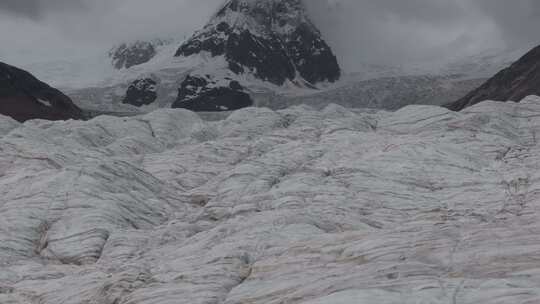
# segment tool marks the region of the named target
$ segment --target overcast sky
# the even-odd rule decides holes
[[[540,1],[536,0],[305,0],[313,19],[336,52],[343,66],[350,71],[360,68],[360,62],[393,63],[427,60],[440,60],[456,54],[477,52],[485,49],[509,46],[513,48],[528,46],[540,42]],[[14,63],[33,60],[46,60],[80,56],[106,50],[118,42],[157,36],[183,38],[204,24],[224,0],[0,0],[0,59]]]

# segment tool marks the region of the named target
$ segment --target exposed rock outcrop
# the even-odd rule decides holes
[[[178,95],[178,100],[171,106],[174,108],[185,108],[194,111],[222,111],[235,110],[253,105],[251,97],[246,93],[244,89],[237,81],[231,80],[224,80],[229,84],[219,83],[209,78],[189,76],[182,82]]]
[[[540,45],[529,52],[509,67],[501,71],[478,88],[461,99],[445,106],[453,111],[459,111],[470,106],[486,100],[503,101],[519,101],[530,95],[540,95]]]
[[[0,63],[0,114],[9,116],[20,122],[32,119],[62,120],[83,118],[83,112],[73,103],[71,99],[60,91],[40,81],[28,72],[1,62]]]
[[[151,78],[145,78],[141,79],[138,79],[132,82],[126,91],[126,95],[123,100],[123,104],[130,104],[139,107],[146,105],[152,104],[157,98],[157,82]]]

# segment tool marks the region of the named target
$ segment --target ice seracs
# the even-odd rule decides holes
[[[321,304],[326,303],[536,303],[540,298],[540,267],[536,258],[540,245],[540,158],[540,149],[536,134],[540,128],[540,97],[528,97],[520,103],[482,102],[457,113],[436,106],[409,106],[395,112],[368,112],[330,105],[319,111],[304,105],[277,111],[264,108],[248,108],[233,112],[226,119],[212,122],[203,121],[195,113],[180,109],[161,109],[142,116],[130,117],[103,116],[87,121],[52,122],[35,119],[22,124],[0,115],[0,303],[19,304],[37,303],[46,304],[115,303],[131,304],[176,303],[265,303]]]

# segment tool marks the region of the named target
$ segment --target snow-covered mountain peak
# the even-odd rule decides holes
[[[197,32],[178,49],[175,56],[182,56],[186,57],[203,52],[210,53],[212,57],[224,55],[228,61],[230,70],[236,74],[253,73],[257,78],[276,84],[281,85],[287,80],[302,78],[311,83],[326,81],[332,82],[338,79],[341,73],[336,58],[316,27],[311,22],[303,5],[300,0],[252,0],[248,1],[228,0],[224,5],[215,15],[202,30]]]
[[[295,83],[299,86],[309,86],[322,82],[335,82],[342,74],[336,57],[317,29],[310,20],[300,0],[254,0],[248,1],[228,0],[217,12],[204,28],[196,33],[178,48],[175,57],[208,56],[217,60],[210,60],[206,66],[191,72],[187,79],[197,78],[200,84],[234,82],[246,87],[252,86],[252,82],[247,82],[246,79],[253,78],[260,82],[281,87],[288,83]],[[178,100],[172,106],[206,111],[224,108],[231,109],[230,104],[213,98],[211,102],[207,100],[181,98],[181,96],[193,96],[180,91]],[[205,87],[194,90],[200,92],[212,92]],[[215,64],[221,62],[219,58],[225,59],[225,66]],[[196,104],[209,104],[211,108],[201,107]]]
[[[312,30],[317,31],[307,16],[305,8],[300,0],[228,0],[216,14],[207,26],[210,27],[227,25],[237,30],[242,30],[249,29],[252,33],[262,35],[269,35],[277,33],[284,34],[291,34],[299,25],[308,25]]]

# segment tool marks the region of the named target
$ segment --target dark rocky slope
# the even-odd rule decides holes
[[[478,88],[474,90],[458,101],[446,105],[447,108],[455,111],[459,111],[465,108],[486,100],[505,101],[519,101],[529,95],[540,95],[540,45],[529,52],[516,62],[509,67],[501,71]]]
[[[306,11],[300,0],[228,0],[205,27],[180,46],[175,55],[186,57],[204,52],[212,57],[223,56],[228,64],[227,68],[231,75],[249,74],[260,80],[281,86],[287,81],[313,84],[325,81],[333,82],[339,79],[341,73],[336,57],[323,39],[319,31],[308,18]],[[230,90],[231,82],[222,75],[209,75],[205,72],[200,75],[193,74],[187,77],[204,78],[213,78],[213,81],[224,85],[208,87],[209,81],[195,83],[196,88],[190,87],[187,92],[181,86],[175,107],[198,108],[193,102],[201,102],[205,103],[220,102],[218,96],[225,92],[227,96],[236,94],[239,90]],[[204,92],[202,94],[215,96],[211,101],[204,98],[183,98],[192,95],[190,91]],[[239,108],[239,104],[232,108]]]
[[[83,112],[74,104],[70,98],[58,90],[42,82],[29,73],[25,71],[1,62],[0,63],[0,114],[9,116],[21,122],[32,119],[62,120],[83,118]]]

